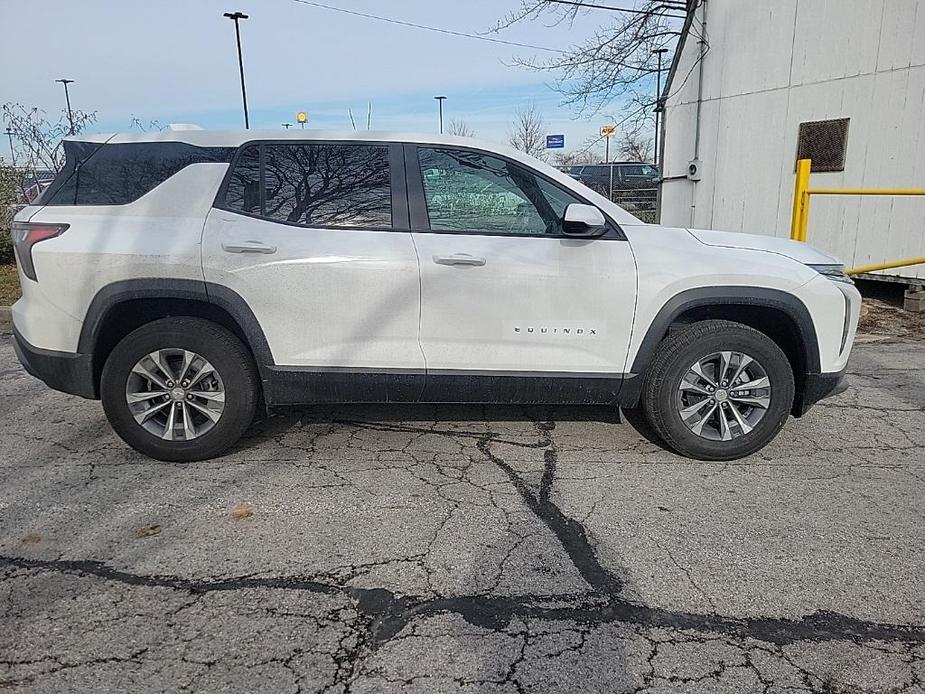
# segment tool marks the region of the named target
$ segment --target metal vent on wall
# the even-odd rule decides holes
[[[800,124],[799,130],[797,160],[804,159],[812,159],[812,172],[836,172],[844,170],[845,164],[849,118],[805,122]]]

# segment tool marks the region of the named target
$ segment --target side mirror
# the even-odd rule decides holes
[[[567,206],[564,213],[562,227],[565,234],[569,236],[580,237],[594,237],[602,235],[606,230],[606,221],[601,210],[591,205],[572,203]]]

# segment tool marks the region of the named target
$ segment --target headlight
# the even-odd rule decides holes
[[[833,281],[853,284],[853,280],[846,274],[844,265],[840,264],[809,264],[808,267],[812,268],[824,276]]]

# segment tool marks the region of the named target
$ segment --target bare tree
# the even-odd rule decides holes
[[[511,146],[530,155],[545,160],[547,153],[545,147],[545,122],[535,104],[531,102],[525,109],[518,109],[515,120],[508,134],[508,141]]]
[[[622,104],[622,115],[615,123],[654,126],[655,76],[658,66],[658,57],[652,51],[664,48],[669,50],[663,57],[663,69],[669,65],[686,15],[702,0],[644,0],[631,9],[607,12],[591,0],[521,0],[521,7],[498,22],[492,31],[499,32],[517,23],[541,19],[551,19],[554,25],[570,25],[579,14],[597,12],[607,23],[588,40],[565,50],[550,59],[514,58],[516,64],[532,69],[551,73],[554,77],[553,88],[562,95],[564,104],[572,106],[582,115],[594,115],[618,99]]]
[[[557,166],[569,166],[585,164],[591,164],[601,160],[602,155],[594,150],[590,147],[584,147],[586,148],[570,152],[560,152],[555,155],[555,161]]]
[[[55,121],[49,120],[45,111],[34,107],[28,108],[18,103],[10,102],[3,105],[2,110],[5,123],[13,132],[15,158],[17,166],[31,170],[42,169],[58,172],[64,164],[64,154],[61,145],[62,139],[72,131],[71,126],[65,113]],[[73,109],[73,133],[77,134],[96,121],[96,112],[86,112]]]
[[[651,163],[654,149],[653,139],[645,135],[642,127],[625,131],[617,144],[618,151],[624,160]]]
[[[475,131],[464,121],[460,119],[458,120],[454,118],[450,120],[449,126],[448,130],[449,134],[464,137],[475,137]]]

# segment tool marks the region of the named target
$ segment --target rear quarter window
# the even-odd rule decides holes
[[[132,203],[187,166],[198,163],[228,163],[234,152],[234,148],[218,147],[203,147],[177,142],[154,142],[106,144],[65,141],[65,166],[42,197],[41,204],[50,205],[117,205]]]

